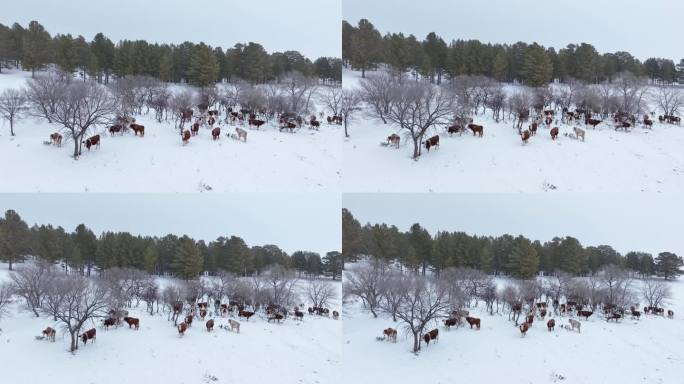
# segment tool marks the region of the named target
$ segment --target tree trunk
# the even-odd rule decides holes
[[[416,353],[420,350],[420,339],[419,334],[414,332],[414,343],[413,352]]]
[[[9,265],[9,271],[10,271],[14,270],[12,268],[13,263],[12,262],[12,257],[10,256],[8,261]]]
[[[77,331],[75,330],[71,331],[70,330],[71,340],[70,352],[73,352],[77,350],[78,348],[78,344]]]
[[[344,128],[345,136],[346,138],[350,137],[348,133],[347,124],[347,122],[345,118],[344,124]]]
[[[412,136],[414,147],[413,159],[416,160],[417,160],[420,155],[420,145],[419,138],[413,135]]]
[[[9,120],[10,124],[11,136],[15,136],[15,134],[13,130],[13,120],[12,118]]]

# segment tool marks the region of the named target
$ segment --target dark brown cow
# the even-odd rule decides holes
[[[301,321],[303,320],[304,313],[303,312],[298,310],[299,309],[295,309],[294,313],[295,315],[295,319],[297,319]]]
[[[178,334],[179,332],[180,336],[183,336],[185,332],[186,332],[188,328],[188,324],[187,324],[184,322],[182,322],[182,323],[178,325]]]
[[[552,138],[552,140],[555,140],[558,136],[559,132],[559,128],[557,127],[555,127],[550,130],[550,134]]]
[[[334,320],[338,320],[339,318],[339,312],[337,311],[333,311],[333,318]]]
[[[590,125],[595,129],[596,126],[602,122],[603,121],[595,119],[589,118],[585,119],[585,125]]]
[[[123,136],[123,126],[119,125],[111,125],[108,130],[110,134],[112,136],[117,133],[121,133]]]
[[[123,319],[129,326],[130,329],[133,325],[137,331],[139,328],[139,320],[138,318],[128,317],[124,317],[124,319]]]
[[[630,122],[626,121],[619,121],[621,122],[617,122],[615,126],[615,130],[621,129],[625,131],[625,132],[629,130],[628,129],[632,127],[632,125]]]
[[[284,124],[280,126],[279,131],[288,130],[289,130],[290,133],[294,133],[295,128],[296,130],[297,125],[293,123],[289,122],[282,123]]]
[[[131,124],[130,127],[134,132],[135,137],[136,136],[137,136],[139,133],[141,137],[144,137],[145,132],[145,128],[143,125],[137,124]]]
[[[216,121],[213,117],[209,117],[207,120],[207,124],[211,126],[213,126],[214,125]]]
[[[526,321],[529,325],[530,327],[533,324],[534,320],[534,315],[531,314],[526,317]]]
[[[434,329],[429,332],[425,334],[424,334],[423,338],[427,346],[429,346],[430,341],[433,340],[435,341],[435,344],[438,340],[438,333],[439,335],[438,329]]]
[[[476,326],[479,331],[480,327],[480,320],[481,319],[468,316],[467,318],[466,316],[466,320],[470,326],[471,330],[473,326]]]
[[[641,312],[636,310],[637,309],[631,309],[631,314],[633,319],[634,318],[640,319]]]
[[[547,327],[549,331],[553,331],[555,326],[555,320],[553,319],[551,319],[547,321]]]
[[[519,326],[519,328],[521,333],[523,337],[527,334],[526,333],[529,329],[529,325],[528,323],[524,323]]]
[[[530,137],[530,132],[529,130],[525,130],[521,133],[521,137],[523,144],[527,144],[528,141]]]
[[[546,309],[542,309],[540,312],[540,316],[543,320],[544,319],[547,313]]]
[[[81,335],[81,339],[84,345],[86,345],[88,340],[93,340],[93,342],[95,342],[96,336],[96,329],[92,328]]]
[[[190,327],[193,321],[194,316],[192,314],[185,317],[185,321],[184,322],[186,323],[188,327]]]
[[[54,133],[50,135],[51,143],[58,146],[59,147],[61,147],[62,139],[63,139],[62,135],[57,132]]]
[[[249,127],[250,126],[255,126],[257,130],[258,129],[262,126],[261,125],[265,124],[265,121],[261,120],[254,119],[250,119],[248,122]]]
[[[248,321],[250,317],[254,315],[254,312],[247,311],[241,310],[240,312],[239,310],[238,316],[239,318],[244,317],[248,320],[246,321]]]
[[[674,312],[672,310],[668,310],[667,312],[668,314],[668,318],[672,319],[674,315]]]
[[[320,122],[316,120],[311,120],[310,123],[311,128],[314,129],[318,130],[320,126]]]
[[[205,318],[207,314],[207,310],[205,309],[201,309],[199,314],[202,319],[204,319]]]
[[[383,330],[384,338],[385,338],[389,341],[396,343],[397,337],[397,330],[392,328],[388,328]]]
[[[89,151],[92,146],[97,146],[95,147],[100,148],[100,135],[95,135],[85,140],[84,142],[88,150]]]
[[[537,131],[538,125],[535,121],[534,123],[533,123],[529,126],[529,130],[531,135],[535,135]]]
[[[454,318],[450,318],[445,320],[444,321],[445,327],[449,330],[451,326],[456,326],[458,323],[458,319]]]
[[[468,128],[472,131],[474,136],[478,135],[479,137],[483,137],[483,126],[481,125],[474,124],[470,123],[472,124],[468,124]]]
[[[554,119],[550,117],[546,117],[544,122],[545,122],[546,125],[549,126],[552,124],[553,120]]]
[[[282,314],[278,313],[273,313],[268,317],[267,322],[275,321],[279,323],[280,323],[281,319],[282,321],[284,317]]]
[[[194,123],[191,127],[191,132],[192,136],[193,136],[197,135],[199,131],[200,125],[199,123]]]
[[[42,331],[42,333],[46,338],[47,341],[55,342],[56,332],[56,330],[50,327],[47,327],[46,329]]]
[[[117,319],[113,318],[106,318],[108,319],[104,319],[103,322],[105,329],[107,330],[109,326],[115,326],[117,323]]]
[[[618,320],[622,318],[622,315],[618,313],[610,313],[612,314],[608,315],[606,320],[609,321],[614,319],[617,324]]]
[[[220,136],[220,127],[215,127],[217,128],[213,128],[211,132],[213,141],[214,140],[219,140]]]
[[[207,331],[210,332],[213,330],[214,325],[214,321],[215,320],[211,319],[207,321],[206,324]]]
[[[191,132],[188,130],[184,130],[182,137],[183,146],[184,145],[186,145],[189,141],[191,137]]]
[[[455,125],[449,126],[447,129],[448,134],[458,133],[460,136],[464,130],[464,128],[462,125],[456,124]]]
[[[431,147],[439,147],[439,136],[437,135],[427,139],[424,143],[424,144],[428,152],[429,152]]]
[[[588,318],[594,313],[591,311],[579,310],[577,314],[578,314],[579,317],[584,317],[586,321]]]

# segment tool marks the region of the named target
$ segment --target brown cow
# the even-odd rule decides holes
[[[97,146],[95,147],[100,148],[100,137],[99,135],[95,135],[85,140],[84,143],[85,143],[88,150],[89,151],[92,146]]]
[[[205,318],[207,314],[207,310],[205,309],[201,309],[199,314],[202,319],[204,319]]]
[[[240,312],[239,310],[238,316],[239,318],[244,317],[248,320],[246,321],[248,321],[250,317],[254,315],[254,312],[247,311],[241,310]]]
[[[397,330],[392,328],[388,328],[384,330],[383,329],[384,338],[385,338],[389,341],[396,343],[397,337]]]
[[[295,315],[295,319],[297,319],[301,321],[303,320],[304,313],[303,312],[298,310],[299,309],[295,309],[294,314]]]
[[[247,132],[244,130],[238,127],[236,127],[235,130],[237,134],[238,138],[238,140],[243,140],[241,141],[246,142],[247,138]]]
[[[445,320],[444,321],[445,327],[449,330],[451,326],[456,326],[458,323],[458,319],[454,318],[450,318]]]
[[[553,118],[549,117],[546,117],[544,123],[548,126],[550,126],[553,121]]]
[[[115,318],[108,318],[103,320],[103,325],[104,323],[105,330],[107,330],[109,326],[115,326],[117,323],[117,319]]]
[[[315,129],[318,130],[320,126],[320,122],[312,119],[310,122],[310,125],[311,129]]]
[[[130,127],[134,132],[135,137],[136,136],[137,136],[139,133],[141,137],[144,137],[145,132],[145,128],[143,125],[137,124],[131,124]]]
[[[220,127],[215,127],[217,128],[213,128],[211,132],[213,141],[214,140],[219,140],[220,136]]]
[[[188,327],[188,325],[184,322],[182,322],[182,323],[178,325],[178,334],[179,332],[180,336],[183,336],[186,331],[187,331]]]
[[[334,320],[338,320],[339,318],[339,312],[337,311],[333,311],[333,318]]]
[[[285,122],[280,126],[279,131],[283,132],[281,131],[285,130],[289,130],[290,133],[294,133],[294,131],[297,126],[296,124],[289,122]]]
[[[519,326],[520,331],[523,337],[527,334],[526,333],[529,329],[529,324],[525,322]]]
[[[434,136],[428,139],[424,142],[424,144],[428,152],[429,152],[431,147],[439,147],[439,136],[437,135]]]
[[[199,131],[200,125],[199,123],[194,123],[191,127],[191,135],[193,136],[197,135]]]
[[[521,137],[523,144],[526,144],[528,141],[530,137],[530,132],[529,130],[525,130],[521,133]]]
[[[93,341],[94,342],[95,342],[96,336],[96,328],[95,330],[94,328],[87,331],[83,334],[81,335],[81,339],[85,346],[87,343],[87,341],[92,339]]]
[[[587,319],[594,313],[591,311],[579,310],[578,312],[578,316],[583,317],[585,317],[585,320],[589,320]]]
[[[214,325],[214,321],[215,320],[211,319],[207,321],[206,324],[207,331],[210,332],[213,330]]]
[[[558,136],[559,132],[559,128],[557,127],[555,127],[550,130],[550,134],[552,138],[552,140],[555,140]]]
[[[438,329],[434,329],[429,332],[425,334],[424,335],[423,337],[425,342],[428,347],[430,342],[432,340],[436,341],[435,342],[435,344],[438,340]]]
[[[631,314],[633,319],[634,318],[640,319],[641,312],[636,310],[637,309],[631,309]]]
[[[618,313],[613,313],[608,316],[607,315],[606,321],[615,320],[616,324],[622,317],[622,315]]]
[[[191,132],[188,130],[184,130],[182,137],[183,146],[184,145],[186,145],[189,141],[191,137]]]
[[[586,118],[585,120],[585,124],[587,125],[591,125],[594,129],[596,129],[594,128],[603,121],[595,119],[590,118]]]
[[[455,125],[449,126],[447,129],[448,134],[458,133],[460,136],[464,130],[464,128],[462,125],[456,124]]]
[[[255,126],[257,130],[258,129],[262,126],[261,125],[265,124],[265,121],[261,120],[254,119],[250,119],[248,122],[249,127],[250,126]]]
[[[471,123],[472,124],[468,124],[468,128],[472,131],[474,136],[479,135],[479,137],[483,137],[483,127],[482,125],[478,125]]]
[[[274,313],[268,317],[267,322],[275,321],[279,323],[284,318],[282,314],[278,313]]]
[[[187,325],[189,328],[191,325],[194,317],[191,313],[191,315],[186,316],[184,321]]]
[[[470,326],[471,330],[473,326],[476,326],[479,331],[480,327],[480,320],[481,319],[468,316],[467,318],[466,316],[466,320]]]
[[[56,334],[56,330],[50,327],[47,327],[46,329],[42,331],[42,333],[46,338],[46,340],[53,342],[55,341]]]
[[[668,312],[668,318],[672,319],[674,315],[674,312],[671,310],[666,311]]]
[[[547,327],[549,331],[553,331],[555,326],[555,320],[553,319],[549,319],[547,323]]]
[[[61,147],[62,139],[63,138],[62,135],[57,132],[54,133],[50,135],[51,143],[58,146],[59,147]]]
[[[397,134],[393,133],[392,135],[388,136],[387,141],[390,146],[395,146],[393,147],[399,148],[400,140],[400,136]]]
[[[537,131],[538,125],[535,121],[534,123],[533,123],[529,126],[529,130],[531,135],[535,135]]]
[[[139,328],[139,320],[138,318],[128,317],[124,317],[123,319],[129,326],[130,329],[133,325],[134,326],[137,331]]]
[[[123,126],[119,125],[111,125],[108,130],[111,136],[112,134],[112,136],[116,133],[121,133],[123,136]]]

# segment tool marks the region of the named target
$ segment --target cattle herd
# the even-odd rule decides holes
[[[227,137],[243,142],[247,142],[247,130],[240,127],[246,124],[248,128],[258,130],[270,120],[276,118],[271,114],[261,111],[252,110],[243,108],[237,109],[230,107],[225,108],[225,118],[221,120],[221,109],[210,110],[208,105],[200,104],[193,108],[183,109],[177,113],[176,118],[183,146],[189,144],[192,137],[198,136],[202,126],[210,131],[213,141],[219,140],[224,125],[234,125],[234,133],[225,132]],[[308,126],[310,130],[318,131],[321,126],[321,121],[314,115],[307,119],[292,113],[282,113],[276,117],[279,125],[279,131],[294,133],[304,126]],[[117,116],[107,130],[111,137],[122,136],[130,130],[137,136],[143,138],[145,134],[145,126],[136,123],[136,118],[129,116]],[[82,141],[89,152],[92,147],[99,149],[101,140],[100,134],[95,134]],[[50,135],[50,140],[44,143],[60,147],[64,138],[60,132],[55,132]],[[326,117],[321,111],[319,115],[321,119],[325,117],[329,125],[341,125],[343,121],[342,116],[335,115]],[[184,128],[187,122],[191,123],[189,130]]]
[[[571,112],[568,108],[562,108],[560,119],[556,119],[557,110],[553,109],[536,111],[535,115],[531,115],[528,109],[515,114],[514,125],[517,129],[523,145],[527,144],[531,138],[536,136],[539,127],[548,129],[552,142],[559,138],[559,127],[553,124],[568,124],[582,123],[586,126],[590,126],[594,129],[601,124],[610,124],[606,122],[612,120],[612,127],[616,130],[622,130],[626,132],[640,124],[645,129],[652,129],[655,113],[645,114],[640,120],[635,115],[619,112],[605,116],[605,120],[596,119],[594,114],[587,110],[578,108]],[[450,137],[454,134],[462,135],[466,130],[470,130],[474,136],[482,138],[484,133],[484,126],[473,123],[473,119],[468,117],[454,117],[451,124],[447,126],[446,131]],[[573,126],[573,133],[565,133],[565,136],[579,140],[585,141],[586,130],[577,126]],[[421,143],[429,153],[431,148],[439,148],[439,135],[434,135]],[[662,115],[658,117],[659,122],[679,125],[681,121],[680,117],[671,115]],[[387,137],[387,143],[382,145],[399,148],[400,143],[400,136],[394,133]],[[523,124],[531,121],[527,129],[523,129]]]
[[[184,336],[198,316],[202,322],[206,317],[205,326],[207,332],[212,332],[218,318],[229,317],[227,324],[220,324],[219,328],[240,334],[240,323],[232,318],[236,313],[238,318],[247,321],[257,313],[245,309],[245,304],[234,301],[223,303],[217,300],[214,304],[217,317],[210,311],[208,302],[198,302],[186,306],[181,300],[172,304],[168,319],[173,321],[180,337]],[[113,310],[108,311],[108,316],[100,321],[105,331],[112,327],[116,328],[125,323],[131,329],[136,331],[140,329],[140,319],[129,316],[128,310]],[[267,323],[280,323],[292,315],[295,320],[302,321],[304,316],[302,309],[305,304],[300,304],[291,312],[286,308],[276,305],[268,305],[265,309]],[[308,307],[308,314],[330,318],[330,312],[334,320],[339,319],[339,312],[322,307]],[[89,340],[95,341],[97,332],[94,327],[77,336],[86,345]],[[48,325],[40,338],[54,343],[56,335],[56,330]],[[177,324],[177,319],[184,313],[183,321]],[[184,311],[186,307],[190,308]]]
[[[543,323],[545,319],[548,332],[553,332],[560,317],[568,316],[568,324],[559,327],[581,333],[581,318],[587,321],[594,313],[594,308],[585,304],[570,300],[562,304],[557,300],[553,300],[552,304],[553,310],[549,309],[547,302],[537,302],[525,309],[522,302],[513,303],[510,307],[509,320],[515,320],[515,324],[524,338],[536,319]],[[442,321],[447,332],[453,327],[462,326],[464,318],[470,329],[481,330],[481,318],[471,317],[469,311],[462,309],[450,311],[448,317]],[[608,322],[612,321],[619,322],[627,315],[632,319],[640,320],[642,312],[635,306],[630,306],[629,310],[616,305],[604,304],[601,308],[604,320]],[[648,306],[643,308],[643,313],[657,315],[673,319],[674,312],[660,307]],[[382,331],[383,336],[376,339],[385,340],[396,343],[397,339],[397,330],[393,328],[387,328]],[[421,336],[427,346],[432,341],[437,342],[439,333],[438,329],[432,329]],[[525,312],[522,323],[518,324],[518,317]],[[552,313],[557,317],[553,318]]]

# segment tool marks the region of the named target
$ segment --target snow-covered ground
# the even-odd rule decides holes
[[[272,122],[258,130],[241,127],[248,131],[247,144],[226,137],[226,133],[234,133],[235,126],[223,124],[220,141],[212,141],[210,130],[204,128],[184,147],[172,122],[157,123],[153,112],[143,116],[136,116],[137,122],[145,126],[145,138],[135,137],[132,132],[112,137],[100,126],[101,148],[85,152],[77,161],[72,158],[73,142],[67,141],[59,148],[43,144],[58,127],[30,117],[20,121],[15,127],[16,137],[10,137],[9,122],[0,121],[0,162],[6,165],[0,171],[0,192],[194,192],[198,191],[241,192],[300,192],[339,191],[341,184],[341,128],[337,125],[322,124],[319,132],[304,127],[296,133],[279,132],[276,122]],[[0,90],[23,87],[31,72],[3,70],[0,76]]]
[[[350,137],[343,143],[343,191],[348,192],[515,192],[531,193],[552,190],[570,192],[684,192],[684,126],[655,123],[652,130],[643,129],[640,125],[629,132],[615,131],[612,125],[603,123],[593,129],[583,124],[578,125],[586,131],[586,143],[563,135],[572,132],[573,125],[556,124],[560,129],[559,140],[552,141],[548,129],[542,128],[524,146],[511,121],[495,123],[489,110],[486,115],[475,116],[475,123],[484,126],[484,138],[474,137],[470,131],[450,137],[443,128],[430,130],[425,137],[440,134],[440,148],[428,152],[424,149],[419,161],[411,161],[413,145],[408,137],[402,136],[400,149],[381,146],[393,132],[403,135],[397,127],[360,115],[350,126]],[[342,73],[344,87],[357,87],[361,73],[346,70]]]
[[[240,335],[218,327],[227,324],[228,318],[215,317],[215,330],[208,334],[203,322],[198,319],[182,338],[164,313],[152,316],[145,312],[145,303],[130,311],[132,316],[140,318],[140,329],[136,331],[124,326],[106,331],[98,322],[96,342],[85,346],[81,343],[76,354],[68,353],[69,338],[58,325],[56,343],[34,339],[48,326],[56,327],[49,317],[36,318],[30,313],[20,308],[24,304],[18,300],[10,305],[8,315],[0,319],[0,360],[5,368],[2,382],[23,383],[95,383],[99,384],[138,383],[295,383],[309,384],[341,383],[341,353],[342,323],[331,318],[305,315],[302,322],[287,319],[280,324],[268,323],[263,313],[258,313],[248,321],[240,320],[241,330]],[[0,282],[10,280],[6,264],[0,264]],[[340,298],[341,284],[334,283]],[[330,308],[340,310],[337,304]]]
[[[427,383],[563,383],[570,384],[615,383],[629,384],[644,383],[680,383],[684,362],[684,280],[671,282],[673,297],[664,307],[675,312],[674,319],[653,315],[645,315],[639,320],[633,320],[628,317],[618,323],[605,321],[601,315],[596,313],[587,320],[581,319],[581,334],[558,326],[568,323],[568,316],[555,316],[556,330],[549,333],[544,322],[536,319],[525,338],[507,317],[507,313],[496,313],[492,316],[485,312],[484,303],[475,308],[469,308],[471,315],[481,319],[481,330],[470,329],[467,325],[447,331],[441,322],[428,328],[439,328],[439,341],[427,347],[423,344],[419,355],[412,354],[412,339],[399,324],[382,314],[375,320],[368,311],[363,311],[360,302],[352,300],[344,305],[344,343],[343,347],[345,380],[355,383],[406,382],[407,377]],[[376,340],[388,326],[399,329],[397,344]]]

